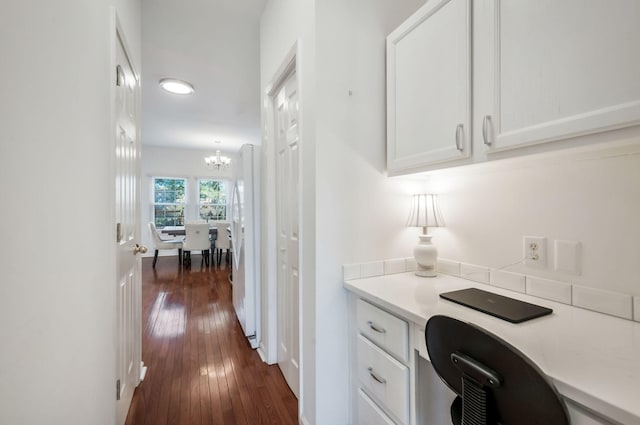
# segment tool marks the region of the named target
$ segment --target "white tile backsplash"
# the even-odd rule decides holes
[[[450,275],[459,276],[460,274],[460,262],[457,262],[445,259],[439,258],[437,261],[437,272]]]
[[[482,283],[489,284],[489,270],[487,267],[483,267],[464,263],[460,263],[460,277]]]
[[[384,261],[384,274],[391,274],[402,273],[406,271],[406,263],[404,258],[400,258],[398,259],[392,259]]]
[[[416,264],[415,258],[411,257],[407,257],[406,259],[405,257],[405,264],[406,270],[407,272],[416,271],[417,267],[417,262]]]
[[[360,272],[361,268],[359,263],[357,264],[351,264],[343,265],[343,279],[346,280],[359,279],[361,276]]]
[[[384,274],[384,265],[383,261],[377,261],[375,262],[362,263],[360,266],[360,272],[361,278],[380,276]]]
[[[633,313],[632,308],[632,296],[624,294],[583,286],[573,285],[573,305],[583,308],[620,317],[627,319],[632,319]]]
[[[557,281],[500,270],[491,270],[490,268],[439,258],[437,268],[440,273],[457,276],[467,279],[491,285],[516,292],[525,293],[532,296],[572,305],[578,308],[583,308],[626,319],[640,322],[640,296],[635,296]],[[343,265],[343,277],[345,281],[349,280],[415,271],[417,267],[414,257],[408,257],[363,263],[347,264]]]
[[[524,293],[526,292],[525,277],[524,275],[500,270],[491,270],[490,273],[490,283],[491,285],[510,290],[517,292]]]
[[[571,304],[572,298],[572,289],[571,284],[563,282],[549,280],[530,276],[526,276],[526,293],[538,297],[567,304]]]

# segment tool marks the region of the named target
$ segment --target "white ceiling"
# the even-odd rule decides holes
[[[196,149],[218,149],[233,153],[244,143],[260,144],[259,22],[266,0],[142,0],[142,144],[147,145]],[[166,93],[158,87],[158,81],[165,76],[189,81],[195,88],[195,93],[187,96]],[[215,139],[223,142],[214,147]]]

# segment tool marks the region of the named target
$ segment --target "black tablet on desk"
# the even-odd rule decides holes
[[[513,323],[519,323],[536,318],[547,315],[552,313],[552,309],[529,303],[476,288],[469,288],[461,290],[453,291],[439,294],[441,298],[460,304],[485,313]]]

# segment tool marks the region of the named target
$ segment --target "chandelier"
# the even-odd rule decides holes
[[[229,166],[231,162],[231,158],[221,155],[221,150],[216,150],[215,155],[211,156],[205,158],[205,161],[208,166],[217,170],[225,169]]]

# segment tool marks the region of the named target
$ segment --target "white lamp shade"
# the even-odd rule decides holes
[[[407,225],[409,227],[441,227],[445,226],[444,220],[438,206],[437,195],[433,194],[417,194],[412,196],[412,203]]]

